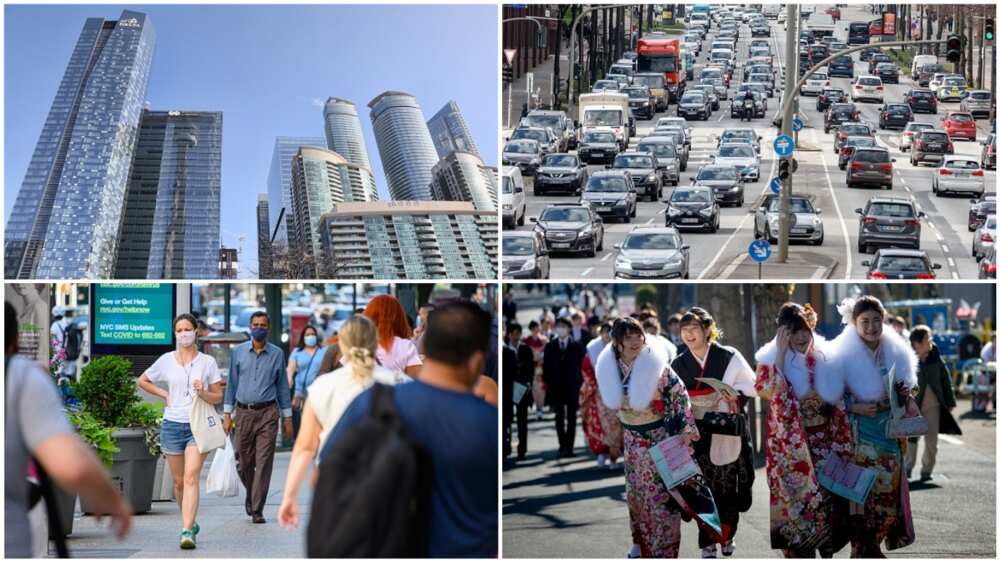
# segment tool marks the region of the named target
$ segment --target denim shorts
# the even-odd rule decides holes
[[[192,433],[190,423],[180,423],[164,419],[161,426],[160,442],[162,453],[169,454],[182,455],[188,446],[197,446]]]

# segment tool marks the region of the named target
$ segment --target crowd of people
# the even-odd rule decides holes
[[[493,557],[498,554],[496,417],[497,383],[488,373],[495,361],[496,318],[479,302],[455,298],[420,307],[418,330],[414,330],[399,301],[392,295],[378,295],[361,312],[347,319],[336,334],[322,341],[318,326],[305,326],[287,360],[282,349],[268,341],[272,325],[267,312],[255,312],[250,319],[250,341],[233,347],[225,381],[214,358],[197,350],[199,320],[183,313],[172,322],[176,349],[161,356],[138,377],[138,386],[165,404],[159,442],[173,479],[175,499],[181,511],[180,549],[195,549],[201,529],[197,521],[202,466],[211,452],[199,447],[192,411],[198,401],[223,407],[222,429],[235,447],[238,474],[245,491],[245,514],[253,524],[264,524],[279,429],[289,441],[296,434],[277,521],[289,530],[299,525],[298,491],[314,467],[314,485],[327,469],[324,460],[340,442],[349,442],[376,412],[369,404],[376,389],[386,388],[398,414],[399,426],[429,465],[420,482],[426,485],[426,536],[417,549],[402,544],[397,556],[460,557]],[[16,312],[8,302],[5,308],[6,419],[5,546],[7,556],[31,556],[31,535],[27,519],[29,459],[50,475],[57,486],[79,493],[97,513],[111,515],[119,538],[128,534],[131,510],[91,450],[74,432],[52,379],[41,365],[18,353]],[[339,513],[320,524],[343,527],[363,513]],[[376,500],[368,503],[375,519],[385,519]],[[313,511],[327,499],[317,489],[313,495]],[[351,482],[337,482],[344,489],[351,489]]]
[[[647,304],[631,315],[622,315],[604,298],[602,314],[572,305],[529,322],[527,333],[516,321],[516,303],[505,304],[506,324],[503,370],[511,401],[504,408],[504,457],[512,454],[516,428],[516,463],[528,455],[528,423],[532,408],[539,417],[547,406],[554,414],[560,458],[575,456],[575,425],[578,414],[588,449],[601,469],[623,468],[632,545],[627,557],[678,557],[682,521],[695,521],[702,558],[734,555],[740,516],[751,508],[755,473],[748,405],[755,397],[767,400],[766,483],[770,492],[770,542],[787,557],[831,557],[850,544],[852,557],[884,557],[884,551],[902,548],[916,541],[909,501],[909,482],[916,467],[920,436],[924,440],[919,479],[933,479],[938,434],[961,432],[951,412],[956,406],[951,377],[927,325],[907,329],[902,318],[890,316],[876,297],[864,296],[840,303],[843,331],[831,341],[816,333],[817,313],[807,304],[785,303],[774,320],[776,336],[754,353],[754,368],[737,349],[722,344],[722,331],[708,311],[694,306],[661,322],[655,307]],[[698,469],[677,481],[661,463],[688,461]]]

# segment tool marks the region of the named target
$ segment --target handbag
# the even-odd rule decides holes
[[[226,436],[222,426],[222,421],[215,407],[196,395],[191,407],[190,420],[191,431],[196,443],[199,452],[206,453],[225,446]]]
[[[830,455],[816,475],[818,483],[832,493],[858,504],[864,504],[877,475],[875,470],[846,461],[838,455]]]
[[[890,414],[886,429],[886,435],[891,438],[900,439],[925,435],[929,432],[929,425],[925,417],[920,415],[904,417],[904,407],[898,403],[898,393],[893,385],[895,366],[893,366],[886,376],[887,392],[890,404]]]
[[[651,447],[648,451],[660,476],[668,490],[677,487],[689,479],[701,473],[700,469],[691,456],[690,450],[681,435],[675,435],[667,438]]]
[[[713,434],[735,436],[743,436],[745,423],[743,415],[715,411],[705,412],[703,417],[699,422],[699,429],[703,429],[706,433]]]

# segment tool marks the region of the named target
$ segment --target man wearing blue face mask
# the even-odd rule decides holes
[[[234,442],[237,452],[238,472],[247,492],[245,504],[246,511],[254,523],[266,523],[262,513],[267,496],[272,472],[279,417],[283,419],[284,439],[290,441],[292,432],[292,409],[290,389],[285,376],[285,353],[278,347],[267,342],[269,318],[265,312],[259,311],[251,315],[250,324],[252,340],[234,348],[232,352],[224,402],[224,429],[228,434],[233,427],[234,412],[238,423]]]

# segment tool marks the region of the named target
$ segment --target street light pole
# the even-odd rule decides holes
[[[613,7],[615,5],[601,5],[584,8],[578,16],[574,20],[571,29],[570,57],[575,50],[576,36],[576,29],[579,22],[585,15],[595,10]],[[572,85],[573,87],[573,81],[571,81],[568,90],[568,103],[572,105],[574,93]]]
[[[794,130],[792,124],[795,104],[791,103],[796,93],[796,79],[799,65],[798,46],[799,5],[791,3],[786,6],[788,24],[786,36],[785,83],[784,101],[781,128],[782,134],[790,136]],[[781,211],[779,215],[779,230],[777,263],[783,263],[787,262],[788,250],[790,198],[792,189],[792,177],[790,173],[787,180],[781,180],[779,199]]]

